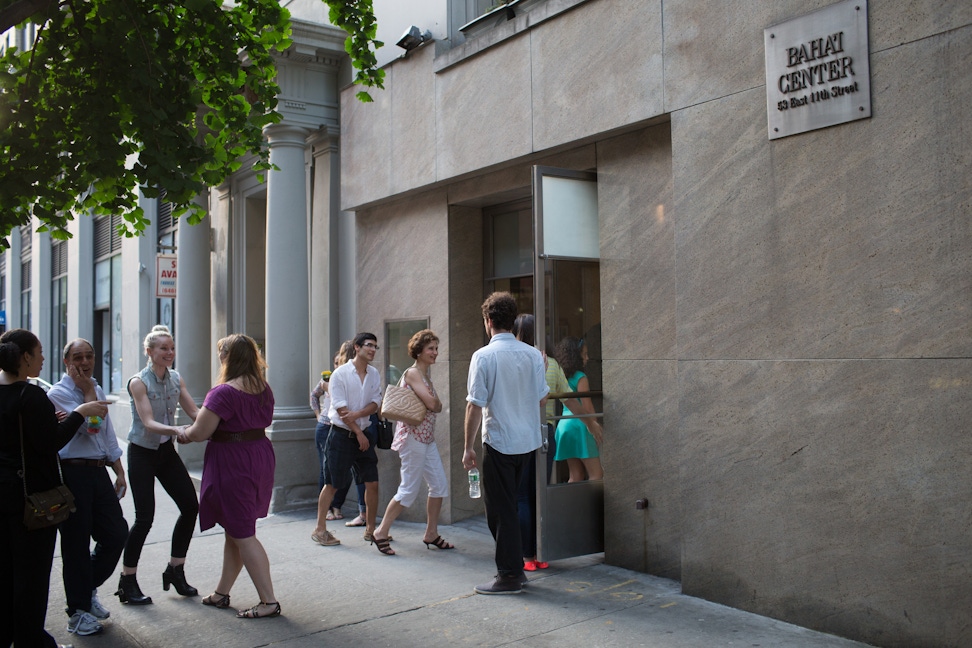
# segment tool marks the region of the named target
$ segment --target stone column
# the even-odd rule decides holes
[[[311,174],[313,188],[311,204],[310,293],[310,372],[309,381],[314,380],[322,370],[331,368],[332,358],[340,343],[338,323],[334,315],[337,309],[338,280],[337,263],[338,254],[337,231],[339,209],[339,189],[340,185],[338,135],[337,129],[323,127],[308,140],[312,148],[313,163]]]
[[[210,343],[211,304],[210,277],[210,219],[208,215],[197,226],[180,221],[177,233],[177,251],[178,261],[175,338],[176,348],[176,367],[197,405],[201,405],[207,392],[212,385],[213,377],[211,370],[215,350]],[[201,469],[205,444],[188,444],[176,448],[189,469]],[[196,197],[195,202],[208,210],[208,191]],[[189,424],[191,420],[180,410],[177,416],[177,424]]]
[[[272,126],[267,131],[270,150],[270,161],[280,169],[268,171],[266,235],[266,358],[269,365],[268,379],[274,391],[276,402],[275,419],[305,418],[308,414],[307,391],[309,333],[308,320],[308,228],[306,194],[305,141],[307,129],[285,126]]]
[[[274,420],[269,432],[277,457],[277,468],[271,510],[282,510],[305,504],[316,495],[316,483],[308,489],[309,476],[317,474],[317,456],[313,444],[315,420],[308,403],[309,386],[309,295],[308,240],[309,236],[305,153],[307,129],[277,124],[266,129],[270,151],[270,162],[280,169],[268,171],[266,234],[266,333],[265,353],[268,364],[268,379],[275,396]]]

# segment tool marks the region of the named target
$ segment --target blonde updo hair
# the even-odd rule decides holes
[[[167,326],[159,324],[154,326],[146,336],[143,341],[143,348],[148,356],[148,351],[156,346],[161,338],[166,337],[173,339],[170,330]],[[152,362],[150,355],[147,360],[147,366],[152,367]]]

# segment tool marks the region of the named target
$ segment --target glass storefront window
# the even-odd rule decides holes
[[[531,217],[529,208],[503,213],[496,213],[492,218],[493,263],[492,274],[498,277],[520,275],[533,275],[533,237]]]
[[[391,321],[385,323],[383,349],[385,353],[385,380],[387,384],[397,383],[404,371],[414,363],[408,352],[408,342],[414,334],[429,327],[429,319],[422,319]]]
[[[117,391],[122,389],[122,371],[120,351],[122,347],[122,326],[121,315],[122,293],[121,270],[121,255],[116,255],[111,258],[111,316],[112,326],[110,366],[111,372],[110,391]]]

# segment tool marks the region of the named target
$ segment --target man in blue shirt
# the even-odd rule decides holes
[[[60,527],[63,577],[69,616],[68,632],[84,635],[96,634],[104,630],[99,621],[108,618],[110,613],[100,603],[96,591],[113,573],[126,543],[128,530],[119,502],[127,487],[121,458],[122,454],[109,416],[99,423],[89,419],[59,453],[65,483],[74,495],[77,509]],[[47,394],[57,410],[70,412],[83,402],[105,401],[105,394],[92,375],[96,356],[92,345],[86,339],[76,339],[65,347],[63,356],[66,372]],[[116,475],[114,485],[109,479],[105,466],[110,466]],[[94,551],[89,550],[92,537],[96,543]]]
[[[516,301],[508,292],[498,292],[490,295],[482,305],[484,324],[491,341],[486,346],[476,351],[471,358],[467,384],[467,402],[464,427],[465,443],[462,464],[468,470],[478,465],[474,445],[477,432],[482,428],[483,456],[481,471],[487,522],[496,543],[495,558],[497,573],[493,581],[474,587],[478,594],[520,594],[524,578],[521,540],[517,507],[517,490],[524,464],[530,453],[541,446],[541,413],[549,393],[542,354],[536,349],[515,339],[511,331],[517,315]]]

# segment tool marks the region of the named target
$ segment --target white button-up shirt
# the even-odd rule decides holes
[[[347,428],[338,412],[340,408],[347,407],[349,411],[359,411],[373,401],[380,407],[382,399],[380,384],[380,375],[377,369],[368,364],[366,377],[362,381],[352,360],[335,369],[329,380],[330,403],[328,414],[331,424]],[[356,419],[357,426],[363,431],[367,429],[370,424],[370,416]]]

